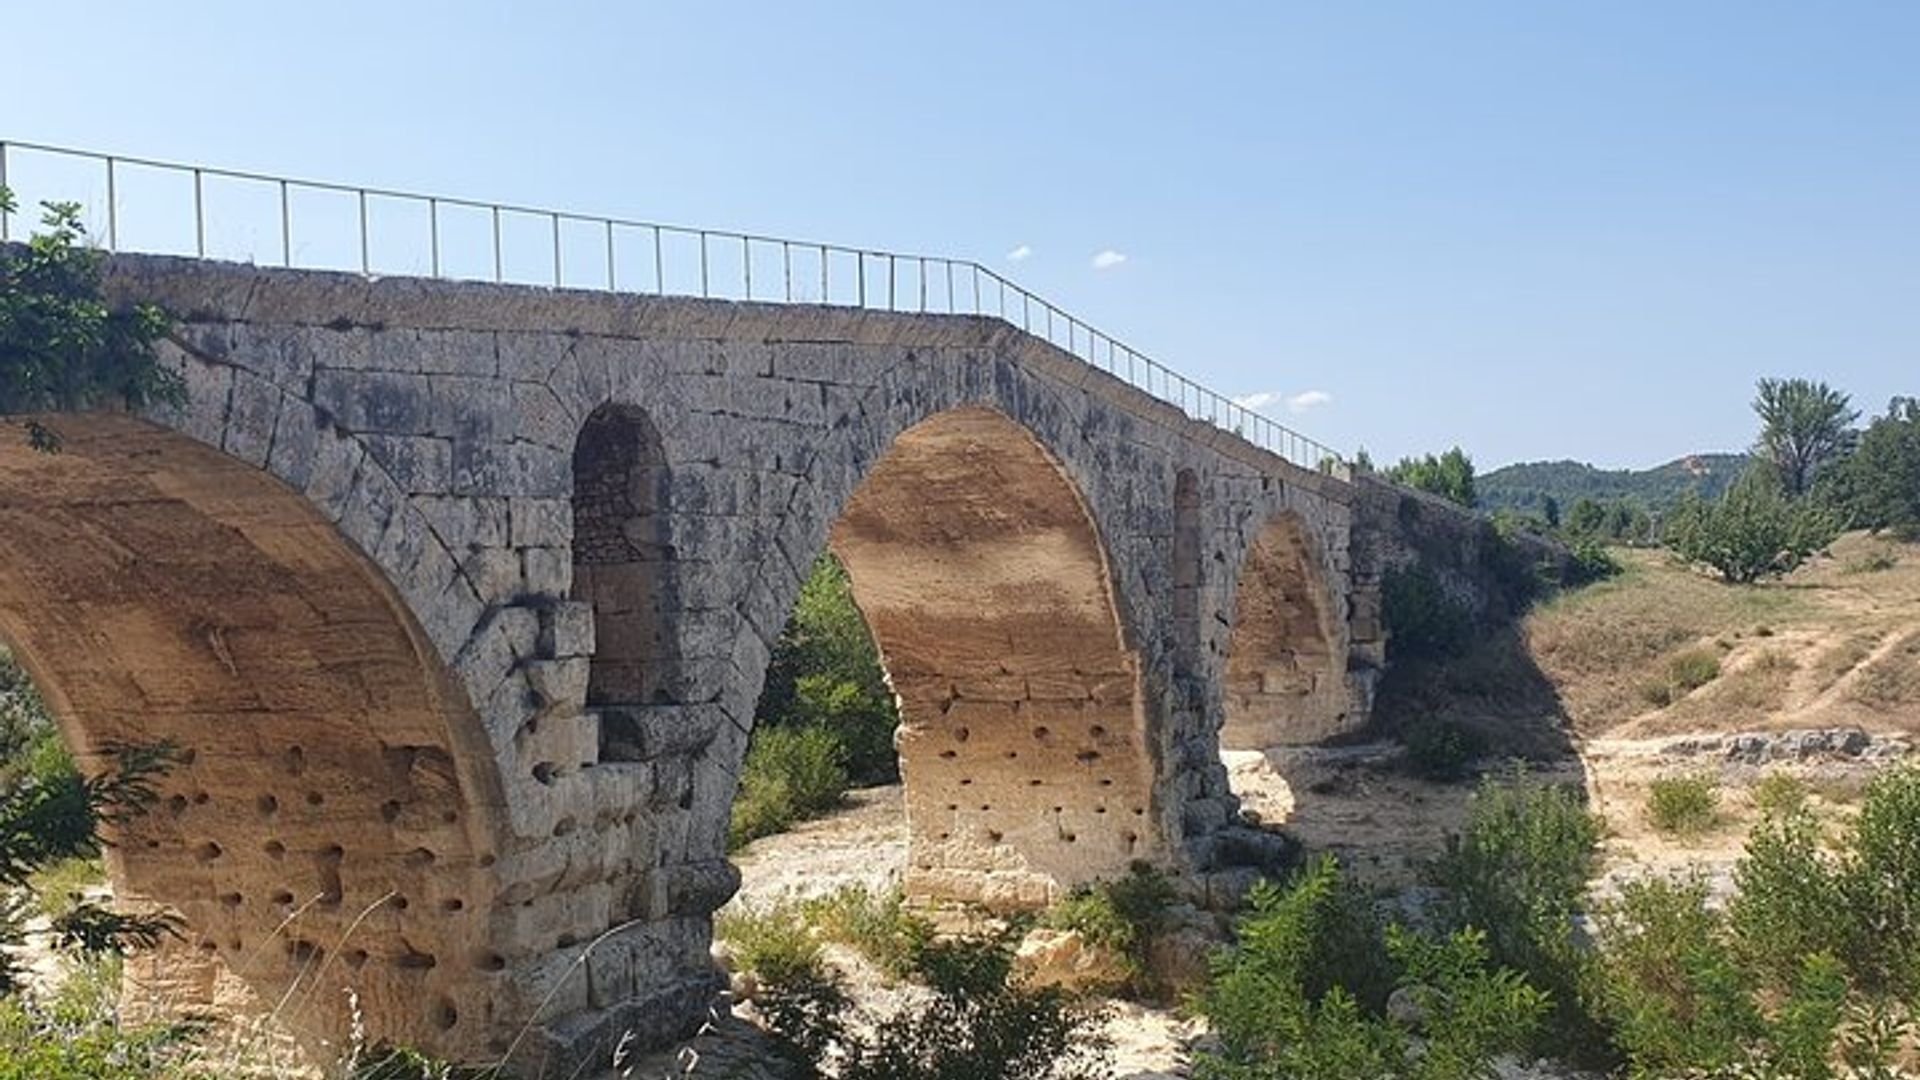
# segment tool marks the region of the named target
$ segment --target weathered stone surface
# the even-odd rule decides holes
[[[1384,568],[1478,534],[1472,519],[1418,500],[1408,527],[1400,490],[1299,469],[996,320],[744,304],[272,270],[168,258],[117,257],[107,263],[114,296],[162,302],[182,320],[162,359],[183,371],[191,396],[185,408],[73,421],[69,454],[22,456],[17,437],[0,446],[0,521],[17,556],[0,569],[0,619],[82,747],[174,736],[195,758],[167,780],[163,810],[132,826],[112,858],[122,888],[180,908],[226,984],[275,1002],[307,971],[304,1039],[344,1041],[348,986],[358,993],[369,1037],[490,1062],[514,1042],[549,1074],[566,1075],[627,1033],[663,1040],[698,1022],[721,981],[708,960],[709,913],[737,884],[724,858],[725,820],[771,648],[815,559],[830,545],[846,562],[901,699],[913,893],[1026,909],[1141,858],[1164,865],[1202,896],[1229,902],[1253,873],[1226,860],[1235,805],[1217,758],[1220,726],[1311,740],[1362,720],[1384,647],[1377,592]],[[1434,554],[1471,591],[1472,548]]]
[[[1089,941],[1079,931],[1048,928],[1039,928],[1028,932],[1017,947],[1013,961],[1012,978],[1031,989],[1056,988],[1071,994],[1114,990],[1125,985],[1132,974],[1124,956],[1109,948]]]

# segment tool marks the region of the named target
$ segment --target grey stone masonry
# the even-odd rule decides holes
[[[1291,539],[1258,547],[1300,565],[1254,575],[1292,590],[1271,622],[1322,636],[1311,648],[1285,646],[1260,670],[1263,702],[1312,702],[1317,732],[1361,724],[1382,652],[1377,561],[1354,573],[1354,486],[1341,477],[1300,469],[995,319],[606,294],[270,269],[164,257],[118,256],[107,262],[112,296],[160,303],[178,317],[164,360],[186,375],[190,402],[149,419],[267,472],[313,505],[386,579],[442,662],[486,761],[464,761],[471,818],[491,831],[479,864],[493,880],[472,990],[437,1051],[487,1061],[508,1050],[561,1076],[623,1035],[668,1039],[702,1019],[717,981],[708,957],[712,913],[739,881],[725,854],[730,806],[769,657],[811,564],[832,543],[861,553],[855,592],[924,566],[988,568],[978,603],[1010,605],[992,633],[1033,625],[1020,598],[1056,591],[1086,614],[1073,636],[1001,640],[1008,663],[983,663],[964,625],[949,642],[880,641],[903,701],[906,782],[968,784],[1056,813],[1044,836],[982,825],[958,796],[910,823],[926,880],[959,898],[1030,905],[1089,877],[1124,872],[1129,850],[1164,864],[1201,897],[1245,880],[1236,804],[1219,758],[1223,682],[1244,565],[1276,521]],[[969,741],[968,714],[1085,765],[1085,788],[1042,799],[984,759],[965,777],[910,757],[915,739]],[[883,471],[897,491],[949,492],[919,500],[861,493]],[[1291,668],[1297,655],[1327,659],[1341,687]],[[891,507],[918,546],[893,559]],[[1005,535],[957,534],[961,519],[1005,523]],[[418,1025],[369,1014],[369,1037]],[[1305,589],[1314,617],[1282,617]],[[969,750],[939,755],[960,770]],[[392,918],[435,919],[417,906]]]

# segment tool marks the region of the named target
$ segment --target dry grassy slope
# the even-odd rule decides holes
[[[1555,599],[1529,614],[1523,631],[1532,658],[1557,692],[1576,732],[1583,737],[1635,738],[1687,733],[1856,726],[1872,732],[1920,733],[1920,547],[1849,533],[1825,555],[1780,581],[1735,587],[1677,565],[1663,552],[1619,551],[1627,571],[1618,578]],[[1719,673],[1695,688],[1674,677],[1674,665],[1716,660]]]

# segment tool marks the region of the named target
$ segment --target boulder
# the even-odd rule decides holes
[[[1115,950],[1088,940],[1079,931],[1047,928],[1038,928],[1028,933],[1017,948],[1012,965],[1012,979],[1030,988],[1057,988],[1070,993],[1114,991],[1131,980],[1132,972],[1126,958]]]

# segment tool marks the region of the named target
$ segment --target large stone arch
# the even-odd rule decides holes
[[[1220,735],[1222,749],[1260,750],[1275,746],[1315,742],[1346,729],[1352,698],[1347,676],[1347,632],[1323,572],[1325,564],[1309,531],[1290,512],[1270,518],[1254,535],[1241,562],[1234,588],[1234,610],[1221,677],[1223,724]]]
[[[872,629],[901,708],[900,752],[909,830],[908,895],[920,900],[977,902],[1000,908],[1039,907],[1073,884],[1122,873],[1131,860],[1163,857],[1166,848],[1150,815],[1156,774],[1140,693],[1139,659],[1122,628],[1101,535],[1083,500],[1051,454],[1024,428],[996,410],[971,405],[939,413],[903,431],[863,478],[831,531],[831,547],[849,571],[855,597]]]
[[[487,743],[464,696],[388,579],[309,501],[262,471],[189,437],[124,415],[58,417],[66,446],[56,455],[29,450],[19,423],[0,423],[0,634],[18,651],[85,767],[100,768],[114,745],[168,743],[177,750],[154,809],[115,830],[107,862],[119,896],[169,906],[184,916],[188,939],[133,976],[128,1003],[176,1008],[217,1003],[271,1013],[275,1026],[315,1050],[344,1047],[353,1010],[377,1019],[374,1037],[457,1053],[498,1022],[489,994],[502,961],[488,949],[498,788]]]

